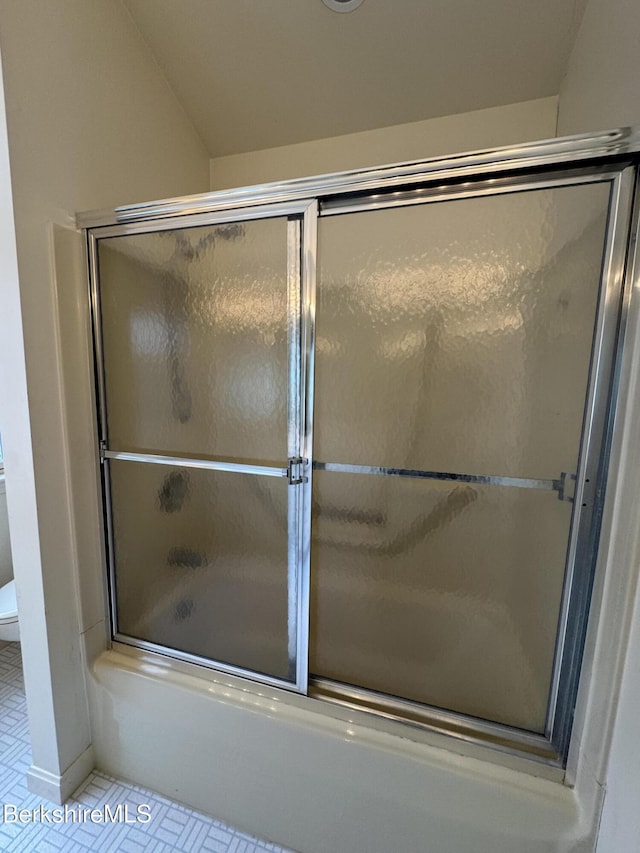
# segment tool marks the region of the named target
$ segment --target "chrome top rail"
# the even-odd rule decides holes
[[[342,194],[406,187],[427,180],[431,174],[439,180],[471,178],[480,175],[535,168],[565,163],[636,154],[640,153],[640,128],[625,127],[596,134],[585,134],[518,145],[464,153],[452,156],[412,161],[381,167],[374,167],[194,195],[122,206],[116,208],[83,212],[76,214],[77,228],[90,228],[156,219],[170,216],[227,210],[235,208]]]

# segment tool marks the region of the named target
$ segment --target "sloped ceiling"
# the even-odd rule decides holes
[[[300,142],[557,94],[587,0],[368,0],[349,14],[334,14],[319,0],[123,0],[127,9],[213,157]]]

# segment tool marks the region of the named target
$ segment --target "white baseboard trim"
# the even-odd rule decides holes
[[[33,765],[27,770],[27,787],[30,792],[61,806],[95,768],[95,762],[93,746],[91,744],[60,776]]]

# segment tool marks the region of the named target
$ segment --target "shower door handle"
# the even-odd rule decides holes
[[[304,472],[305,467],[308,462],[307,458],[297,457],[293,457],[288,460],[287,475],[289,485],[297,485],[306,482],[307,478]]]

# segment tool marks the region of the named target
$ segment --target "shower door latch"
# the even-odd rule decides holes
[[[575,483],[577,478],[575,474],[565,472],[561,472],[560,478],[558,482],[558,499],[562,501],[573,502],[574,500],[574,493]]]
[[[306,482],[306,478],[304,475],[304,467],[308,461],[307,459],[300,457],[293,457],[288,460],[287,477],[290,485],[297,485]]]

